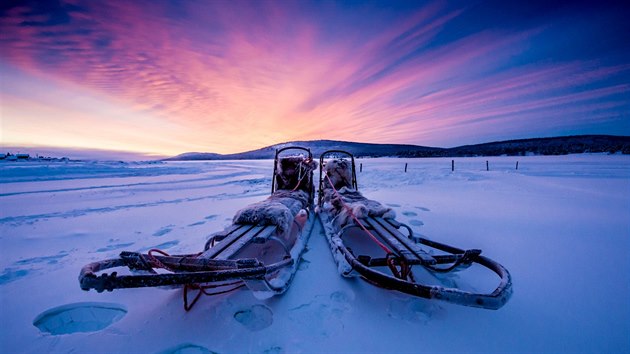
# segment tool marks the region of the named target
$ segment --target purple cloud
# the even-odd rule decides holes
[[[70,92],[85,90],[103,101],[123,108],[129,124],[140,125],[147,115],[153,122],[152,133],[168,135],[176,125],[181,149],[232,152],[294,139],[332,139],[448,146],[491,140],[594,131],[629,135],[627,120],[630,109],[627,94],[630,74],[628,50],[618,49],[613,35],[606,46],[599,44],[600,55],[569,41],[562,45],[563,52],[553,50],[553,45],[575,29],[567,18],[582,19],[582,13],[575,10],[558,15],[564,8],[536,9],[547,14],[527,21],[517,16],[521,9],[506,12],[506,19],[485,17],[488,7],[454,7],[444,1],[409,7],[402,3],[392,3],[390,7],[365,4],[352,7],[344,3],[325,3],[254,1],[218,2],[62,2],[27,3],[0,11],[0,70],[26,74],[67,90],[63,107],[76,116],[81,109]],[[37,103],[38,97],[4,84],[0,93],[5,97],[20,95],[20,100],[12,100],[11,112],[30,111],[20,104]],[[138,149],[165,154],[183,152],[148,140]],[[619,17],[598,8],[590,9],[602,21],[618,21]],[[14,143],[29,143],[27,134],[22,132]],[[77,121],[59,118],[60,129]],[[9,122],[21,119],[18,112],[3,118]],[[112,128],[106,139],[121,139]],[[103,116],[103,124],[121,124]],[[590,41],[602,41],[594,32]],[[19,134],[8,130],[9,139]]]

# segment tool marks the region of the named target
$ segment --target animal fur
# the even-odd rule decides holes
[[[300,210],[308,207],[309,201],[309,195],[303,190],[291,191],[281,190],[276,192],[265,200],[250,205],[238,211],[234,217],[233,223],[271,225],[277,225],[280,235],[290,229],[292,223],[295,216]]]
[[[279,159],[276,166],[276,190],[303,190],[310,193],[309,187],[313,186],[312,179],[313,178],[312,173],[317,167],[317,163],[310,159],[306,159],[301,156],[292,156]]]
[[[294,218],[300,210],[305,209],[310,205],[310,193],[312,186],[312,172],[317,166],[316,162],[299,156],[279,158],[276,168],[276,191],[269,197],[265,200],[250,205],[238,211],[234,217],[233,222],[237,223],[271,225],[277,225],[279,234],[283,234],[291,229]]]
[[[329,178],[324,180],[325,189],[330,187],[330,183],[328,179],[332,182],[334,187],[338,190],[344,187],[352,188],[352,167],[351,162],[345,159],[334,159],[326,162],[323,173],[324,172]]]
[[[328,161],[324,169],[338,192],[339,196],[333,190],[328,182],[325,186],[323,198],[324,202],[324,210],[334,215],[336,227],[342,227],[352,221],[352,215],[358,218],[373,217],[395,218],[395,212],[390,208],[383,206],[380,202],[365,198],[361,193],[351,187],[351,181],[352,175],[350,163],[346,160],[333,160]],[[348,208],[344,208],[345,203]]]

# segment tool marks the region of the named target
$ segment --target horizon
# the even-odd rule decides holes
[[[10,3],[0,7],[0,63],[2,115],[2,145],[65,150],[115,151],[143,156],[174,156],[187,152],[240,153],[291,141],[332,140],[381,144],[405,144],[444,148],[509,140],[578,135],[630,135],[630,48],[627,44],[630,23],[624,18],[630,7],[628,2],[525,2],[475,1],[460,5],[435,0],[421,5],[414,2],[289,2],[245,1],[223,2],[96,2],[76,1]]]
[[[141,152],[87,148],[69,148],[45,146],[14,146],[0,145],[0,154],[7,152],[12,154],[27,153],[34,157],[36,155],[41,156],[61,158],[66,157],[79,160],[114,160],[129,161],[152,160],[160,160],[172,158],[187,154],[218,154],[211,151],[189,151],[183,152],[173,155],[167,155],[149,154]],[[376,143],[326,139],[287,141],[272,144],[248,150],[219,154],[217,155],[237,155],[261,150],[279,145],[289,144],[299,142],[313,143],[314,142],[328,142],[357,144],[361,145],[370,144],[395,145],[409,145],[419,147],[434,149],[453,149],[467,146],[471,146],[520,141],[569,138],[569,137],[604,136],[630,138],[630,135],[599,135],[585,134],[583,135],[572,135],[539,137],[481,142],[476,144],[468,144],[446,147],[409,144],[381,143]]]

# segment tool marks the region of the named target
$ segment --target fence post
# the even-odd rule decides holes
[[[406,163],[405,162],[405,167],[404,172],[406,173],[407,172],[407,168],[408,164]]]
[[[360,172],[362,172],[362,163],[360,163]]]
[[[486,164],[486,168],[488,172],[489,170],[489,162],[487,159]]]
[[[452,171],[454,171],[454,160],[452,160]]]
[[[519,163],[517,160],[516,165],[516,170],[518,170]]]

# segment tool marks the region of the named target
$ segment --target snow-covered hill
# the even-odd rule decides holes
[[[630,273],[630,156],[601,154],[540,157],[455,158],[455,171],[451,172],[451,159],[362,159],[363,171],[357,175],[361,192],[394,208],[400,221],[407,223],[423,236],[464,248],[478,248],[507,267],[513,276],[514,294],[506,306],[496,312],[415,298],[375,287],[361,280],[339,277],[324,236],[315,232],[291,288],[282,296],[257,301],[247,290],[202,299],[188,314],[182,308],[181,289],[132,289],[101,293],[81,291],[77,279],[80,268],[87,263],[117,256],[121,250],[144,251],[156,247],[175,254],[201,251],[208,235],[228,225],[234,213],[245,205],[262,199],[270,192],[271,160],[139,163],[66,162],[62,163],[17,162],[0,164],[0,353],[211,353],[432,352],[564,352],[621,353],[630,351],[630,303],[627,299]],[[455,277],[443,281],[464,282],[463,278]]]

